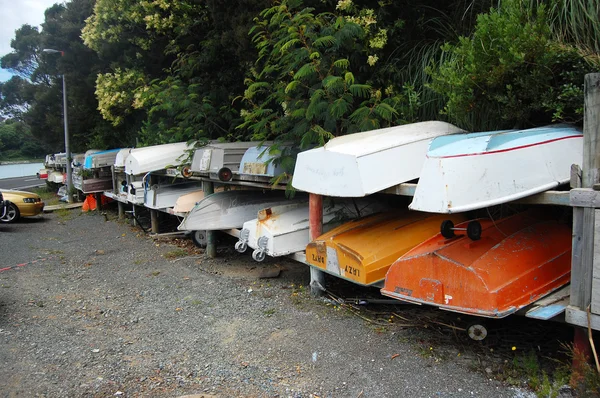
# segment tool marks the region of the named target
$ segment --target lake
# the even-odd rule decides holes
[[[22,163],[20,164],[12,164],[0,165],[0,179],[20,177],[35,175],[40,169],[44,168],[43,163]]]

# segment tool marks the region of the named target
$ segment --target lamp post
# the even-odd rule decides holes
[[[65,74],[62,74],[63,104],[64,132],[65,146],[65,151],[67,160],[66,164],[67,174],[67,180],[66,184],[67,188],[67,197],[69,203],[73,202],[72,191],[72,176],[71,157],[69,141],[68,125],[67,108],[67,96]],[[61,51],[53,49],[43,49],[42,52],[47,53],[58,53],[64,56],[64,51]]]

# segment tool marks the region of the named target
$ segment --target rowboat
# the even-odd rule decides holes
[[[195,231],[202,230],[225,230],[237,228],[241,228],[246,221],[256,218],[257,212],[264,208],[285,204],[289,204],[296,203],[300,201],[306,201],[306,197],[302,195],[298,195],[293,199],[287,199],[284,192],[280,191],[270,191],[238,190],[218,192],[207,196],[195,205],[178,227],[179,230]]]
[[[173,210],[168,213],[181,215],[190,212],[195,205],[205,197],[204,191],[202,189],[198,189],[198,190],[181,195],[177,199],[172,209]]]
[[[303,152],[298,155],[292,182],[294,188],[304,191],[328,196],[347,197],[362,197],[417,178],[420,176],[427,149],[432,139],[436,137],[462,132],[460,128],[444,122],[430,121],[387,128],[333,138],[325,146]]]
[[[463,212],[487,207],[512,201],[551,189],[570,180],[570,168],[572,164],[581,164],[583,153],[583,135],[577,128],[566,125],[554,125],[535,129],[463,134],[436,138],[431,145],[410,208],[414,210],[441,213]]]
[[[90,153],[86,152],[85,159],[83,166],[86,169],[96,169],[113,166],[115,162],[117,156],[121,149],[110,149],[112,150],[101,151],[97,151]]]
[[[125,173],[131,175],[142,175],[152,171],[162,170],[167,168],[176,166],[182,164],[185,160],[187,151],[192,149],[193,145],[188,145],[185,141],[178,143],[166,144],[140,148],[132,149],[125,160]]]
[[[235,244],[236,251],[245,252],[248,247],[255,249],[252,254],[252,258],[257,261],[263,261],[266,255],[273,257],[278,257],[305,250],[306,246],[310,241],[309,234],[309,209],[307,201],[298,203],[275,206],[260,210],[256,219],[245,222],[240,233],[240,240]],[[334,200],[330,199],[324,204],[322,220],[324,233],[348,220],[366,216],[383,210],[387,207],[383,203],[373,199],[358,199],[354,200],[342,199]]]
[[[360,219],[350,221],[322,235],[306,246],[306,259],[307,263],[328,273],[360,285],[379,285],[383,280],[389,267],[401,256],[417,245],[439,232],[441,223],[446,217],[438,215],[401,210],[390,212],[384,212]],[[463,215],[453,215],[453,220],[458,221],[464,220]]]
[[[133,180],[125,187],[126,191],[126,200],[130,203],[136,205],[143,205],[145,196],[145,180]]]
[[[193,174],[210,176],[212,178],[224,181],[228,181],[232,179],[233,173],[237,173],[239,169],[241,160],[247,150],[251,147],[257,146],[259,142],[234,142],[230,143],[211,143],[195,150],[190,169]]]
[[[278,176],[287,171],[280,163],[272,161],[280,155],[282,151],[291,152],[292,154],[298,152],[287,146],[283,146],[278,149],[277,153],[272,153],[270,146],[263,145],[250,147],[244,154],[241,160],[238,173],[233,173],[238,180],[269,183],[273,177]],[[281,183],[288,182],[282,180]]]
[[[181,182],[176,182],[159,184],[155,184],[146,187],[144,195],[144,206],[156,210],[174,207],[180,196],[195,192],[201,189],[201,182],[197,181],[185,181]]]
[[[381,294],[408,302],[431,305],[451,311],[492,318],[501,318],[513,313],[567,284],[570,280],[571,260],[571,228],[546,216],[525,212],[496,221],[488,220],[478,220],[481,230],[481,239],[473,240],[461,233],[449,238],[440,233],[424,242],[400,258],[389,268]],[[474,222],[464,222],[455,228],[466,228]]]
[[[48,177],[47,181],[53,183],[59,184],[63,184],[65,180],[66,179],[64,174],[60,171],[51,171],[48,175]]]

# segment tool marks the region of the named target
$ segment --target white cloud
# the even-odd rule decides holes
[[[62,0],[0,0],[0,8],[1,12],[0,23],[0,57],[13,51],[9,44],[15,35],[15,31],[24,24],[29,24],[33,26],[37,26],[41,30],[39,26],[44,20],[44,11],[56,3],[62,3]],[[5,81],[4,74],[0,74],[0,79]]]

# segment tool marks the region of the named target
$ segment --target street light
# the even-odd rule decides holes
[[[67,172],[67,180],[66,184],[67,188],[67,197],[69,203],[73,202],[72,191],[72,177],[71,156],[69,142],[68,124],[67,109],[67,96],[65,75],[63,72],[62,76],[63,94],[63,107],[64,125],[65,147],[66,156],[67,160],[66,164]],[[43,49],[42,52],[47,53],[60,53],[63,57],[65,52],[53,49]]]

